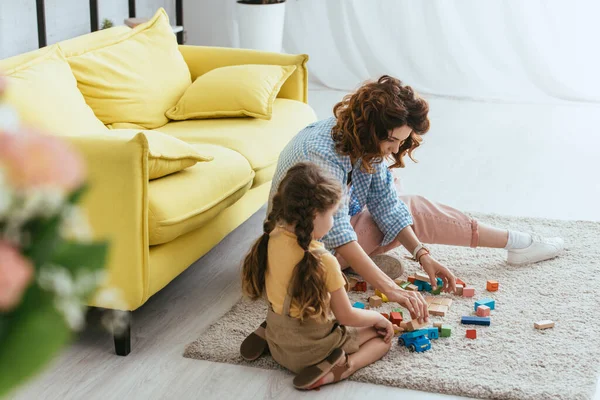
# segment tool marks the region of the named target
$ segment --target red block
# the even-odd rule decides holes
[[[355,291],[367,292],[367,282],[363,281],[361,282],[357,282],[353,289]]]
[[[385,313],[381,313],[382,316],[388,320],[390,319],[390,316],[389,315]]]
[[[464,288],[466,285],[466,283],[459,278],[456,278],[455,281],[456,284],[460,284],[463,285]]]
[[[414,284],[415,280],[416,280],[414,276],[408,276],[407,281]]]
[[[466,337],[470,339],[476,339],[477,337],[477,331],[474,329],[467,329],[466,332]]]
[[[398,312],[391,312],[390,317],[390,321],[394,324],[399,326],[403,319],[401,314]]]

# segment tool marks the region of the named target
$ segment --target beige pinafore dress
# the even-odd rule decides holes
[[[285,298],[281,315],[274,312],[270,305],[267,316],[266,338],[272,357],[281,365],[295,373],[299,373],[302,369],[320,362],[326,358],[335,348],[342,348],[348,355],[359,350],[357,329],[340,325],[336,320],[320,321],[313,319],[302,320],[290,316],[291,297],[288,292]]]

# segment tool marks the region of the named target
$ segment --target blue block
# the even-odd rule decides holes
[[[360,302],[355,302],[353,305],[354,309],[355,308],[365,309],[365,304]]]
[[[432,287],[430,283],[428,282],[422,282],[422,289],[419,290],[430,292],[432,289]]]
[[[443,280],[439,277],[436,278],[437,286],[442,286],[443,284]]]
[[[477,311],[477,309],[480,305],[484,305],[489,307],[491,311],[495,309],[495,302],[493,299],[489,298],[484,298],[486,299],[479,300],[475,302],[474,306],[474,310]]]
[[[428,328],[427,331],[428,331],[427,335],[429,339],[438,339],[439,337],[439,331],[437,327],[432,327],[434,328]]]
[[[412,339],[421,336],[427,335],[428,331],[428,329],[419,329],[421,330],[417,330],[410,332],[409,332],[402,334],[403,337],[407,339]]]
[[[491,322],[489,317],[468,316],[464,316],[460,319],[462,324],[477,325],[484,325],[489,326]]]

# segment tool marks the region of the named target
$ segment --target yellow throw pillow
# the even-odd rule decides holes
[[[169,121],[163,114],[175,104],[191,83],[190,72],[182,56],[165,11],[161,8],[152,19],[146,23],[139,25],[130,31],[107,42],[96,48],[87,49],[78,54],[69,54],[68,61],[78,82],[79,87],[87,102],[101,121],[108,125],[118,123],[135,124],[151,130],[164,125]]]
[[[50,134],[61,135],[80,135],[107,131],[107,129],[97,117],[86,103],[84,98],[77,87],[77,83],[69,66],[58,46],[54,46],[40,56],[3,72],[7,77],[7,101],[16,108],[21,118],[27,124],[43,130]],[[10,63],[10,59],[3,62]]]
[[[110,131],[110,135],[117,135],[132,138],[136,136],[140,132],[144,134],[148,141],[149,147],[149,161],[148,166],[150,179],[155,179],[177,172],[194,165],[198,162],[210,161],[214,159],[212,156],[200,154],[193,146],[183,141],[171,136],[158,131],[129,129],[115,129]]]
[[[166,112],[166,116],[173,120],[199,119],[229,117],[242,117],[246,116],[264,119],[270,119],[272,114],[272,105],[281,87],[287,79],[295,70],[297,66],[260,65],[249,64],[217,68],[199,76],[187,90],[175,106]]]

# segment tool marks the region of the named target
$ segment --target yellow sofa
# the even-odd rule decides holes
[[[212,156],[212,161],[198,163],[184,170],[156,179],[149,179],[150,153],[156,152],[146,135],[135,130],[117,131],[109,129],[94,116],[94,122],[83,117],[85,104],[67,94],[66,85],[59,76],[63,70],[58,57],[53,68],[36,70],[36,60],[53,58],[57,48],[67,61],[91,49],[106,48],[131,39],[129,27],[117,27],[86,35],[35,51],[0,61],[0,71],[18,75],[22,89],[8,100],[16,105],[24,120],[43,129],[63,136],[82,152],[87,162],[90,188],[83,202],[96,238],[109,238],[111,245],[107,268],[109,273],[108,285],[121,289],[126,306],[118,307],[107,300],[95,299],[89,305],[104,308],[124,308],[131,312],[139,307],[259,209],[266,201],[279,152],[299,130],[316,119],[313,111],[307,104],[307,56],[270,53],[238,49],[190,46],[180,46],[179,50],[189,69],[191,80],[218,67],[245,64],[295,65],[296,69],[282,87],[274,103],[272,119],[236,118],[172,121],[154,130],[193,145],[201,154]],[[115,339],[117,354],[129,354],[129,332]],[[137,66],[132,63],[130,73],[135,74]],[[169,70],[159,71],[167,78]],[[78,88],[83,88],[83,81],[77,81]]]

